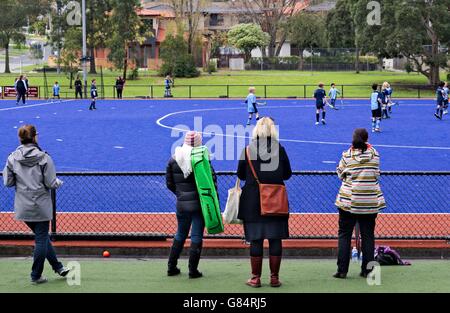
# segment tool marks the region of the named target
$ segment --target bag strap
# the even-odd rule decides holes
[[[235,188],[238,189],[240,188],[240,181],[239,177],[236,181]]]
[[[250,149],[248,146],[246,149],[246,152],[248,163],[250,167],[254,177],[257,183],[260,184],[260,182],[257,175],[252,163],[250,156]]]

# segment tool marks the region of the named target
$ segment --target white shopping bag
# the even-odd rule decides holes
[[[238,178],[234,187],[228,190],[228,196],[225,210],[223,214],[224,222],[224,223],[229,224],[242,224],[242,221],[237,218],[238,217],[240,197],[242,192],[240,185],[240,181]]]

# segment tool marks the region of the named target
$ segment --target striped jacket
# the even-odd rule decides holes
[[[367,150],[363,154],[361,150],[351,148],[343,153],[342,158],[337,169],[337,173],[342,182],[335,204],[341,209],[356,214],[374,214],[379,212],[386,207],[385,200],[378,181],[380,174],[380,157],[378,153],[370,144]]]

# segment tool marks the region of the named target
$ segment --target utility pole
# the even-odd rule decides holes
[[[87,45],[86,26],[87,28],[86,21],[86,0],[82,0],[82,37],[83,42],[82,53],[82,63],[83,71],[84,91],[84,98],[87,99],[87,63],[86,65],[87,59]]]

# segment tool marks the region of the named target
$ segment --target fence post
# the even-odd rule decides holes
[[[304,99],[306,99],[306,89],[307,89],[305,84],[304,86],[303,84],[304,90]]]
[[[153,94],[154,96],[153,91],[153,85],[151,85],[150,88],[150,96],[152,100],[153,98]]]
[[[193,86],[189,85],[188,88],[189,86],[189,99],[191,99],[192,95],[191,87]]]
[[[113,98],[116,99],[116,91],[115,86],[111,87],[113,88]]]
[[[418,99],[422,98],[421,97],[420,85],[419,87],[418,85]]]
[[[226,93],[228,99],[230,96],[229,89],[229,85],[226,85],[227,89],[227,95]]]
[[[52,212],[51,231],[51,235],[53,238],[54,240],[54,236],[56,235],[56,208],[57,210],[56,203],[56,190],[51,190],[52,208]]]
[[[344,98],[344,87],[346,86],[342,85],[342,98]]]
[[[267,99],[267,85],[264,85],[264,98]]]

